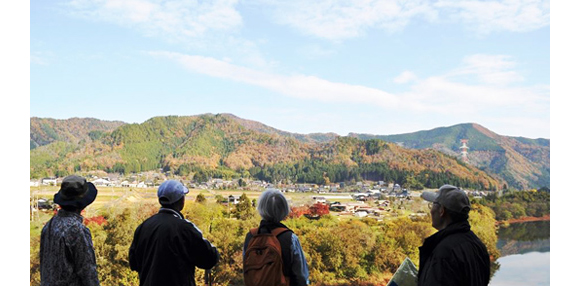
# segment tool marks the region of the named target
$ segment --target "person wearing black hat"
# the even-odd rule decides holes
[[[72,175],[64,178],[58,192],[54,197],[54,202],[62,208],[49,221],[43,228],[41,233],[40,256],[40,266],[41,286],[64,285],[100,285],[96,268],[96,262],[90,230],[83,223],[82,210],[94,201],[97,195],[97,188],[83,177]]]
[[[427,238],[419,249],[419,263],[418,286],[435,286],[440,285],[455,286],[481,286],[488,285],[490,278],[490,257],[486,247],[476,235],[471,231],[468,216],[471,206],[469,199],[464,191],[452,185],[444,185],[436,192],[422,192],[421,197],[430,202],[430,209],[432,225],[438,232]]]
[[[139,274],[140,285],[153,286],[159,285],[168,286],[190,286],[195,285],[195,267],[210,269],[217,263],[219,256],[217,249],[203,236],[201,231],[191,222],[185,219],[181,211],[185,204],[185,196],[189,191],[181,182],[174,180],[169,180],[162,183],[158,189],[158,198],[161,205],[159,212],[146,220],[135,230],[134,237],[129,250],[129,260],[130,268]]]

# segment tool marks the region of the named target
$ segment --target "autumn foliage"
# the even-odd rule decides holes
[[[292,207],[290,213],[288,217],[291,218],[300,218],[300,217],[305,215],[308,217],[318,217],[329,214],[329,206],[325,204],[321,203],[316,203],[310,206],[304,206]]]
[[[404,217],[381,221],[370,219],[340,219],[328,213],[328,208],[324,203],[309,206],[293,207],[289,217],[282,222],[295,233],[301,243],[309,269],[311,285],[385,285],[403,260],[408,256],[417,266],[419,253],[418,248],[426,237],[435,232],[428,219],[413,220]],[[158,211],[159,205],[147,203],[140,204],[113,205],[99,210],[98,214],[84,220],[91,232],[96,258],[99,279],[102,286],[138,286],[139,282],[137,273],[130,270],[128,262],[128,250],[133,238],[134,231],[140,223]],[[202,231],[204,236],[217,247],[220,253],[220,261],[212,270],[212,285],[243,285],[242,253],[244,239],[250,229],[259,225],[260,217],[254,207],[243,211],[243,218],[237,218],[237,210],[228,210],[225,206],[215,203],[193,203],[187,203],[182,213]],[[492,253],[496,254],[495,245],[497,241],[492,210],[479,204],[470,215],[472,228]],[[48,215],[41,220],[31,221],[30,254],[30,269],[31,285],[39,285],[39,261],[40,231],[51,215]],[[196,285],[203,285],[203,271],[196,271]],[[320,215],[318,220],[306,219],[305,214]]]
[[[327,204],[319,203],[315,203],[315,204],[309,207],[309,213],[310,215],[321,216],[328,214],[329,214],[329,207]]]
[[[107,223],[107,221],[103,216],[99,215],[97,216],[92,217],[88,218],[85,218],[83,222],[85,224],[83,225],[88,225],[92,223],[94,223],[100,226],[102,225],[106,225]]]
[[[298,218],[304,215],[309,213],[309,208],[306,206],[300,206],[296,207],[291,207],[291,211],[289,215],[289,218]]]

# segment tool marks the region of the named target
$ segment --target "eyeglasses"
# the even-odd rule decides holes
[[[428,206],[430,210],[433,206],[433,205],[437,204],[438,205],[440,204],[436,202],[430,202],[429,201]]]

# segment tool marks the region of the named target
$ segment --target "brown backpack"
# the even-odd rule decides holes
[[[253,228],[250,232],[252,236],[248,244],[243,260],[244,282],[246,286],[268,286],[289,285],[289,278],[284,276],[283,271],[282,249],[277,236],[289,229],[280,227],[275,229],[270,233],[258,233],[258,228]]]

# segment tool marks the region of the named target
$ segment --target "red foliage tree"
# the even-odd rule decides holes
[[[91,223],[95,223],[99,225],[107,224],[107,220],[102,216],[98,215],[100,216],[97,216],[89,218],[85,218],[83,222],[86,226],[87,225]]]
[[[298,218],[305,214],[308,214],[309,212],[309,208],[306,206],[300,206],[298,207],[291,207],[291,211],[289,215],[289,218]]]
[[[309,207],[309,214],[315,216],[322,216],[328,214],[329,214],[329,206],[326,204],[321,203],[317,203]]]

